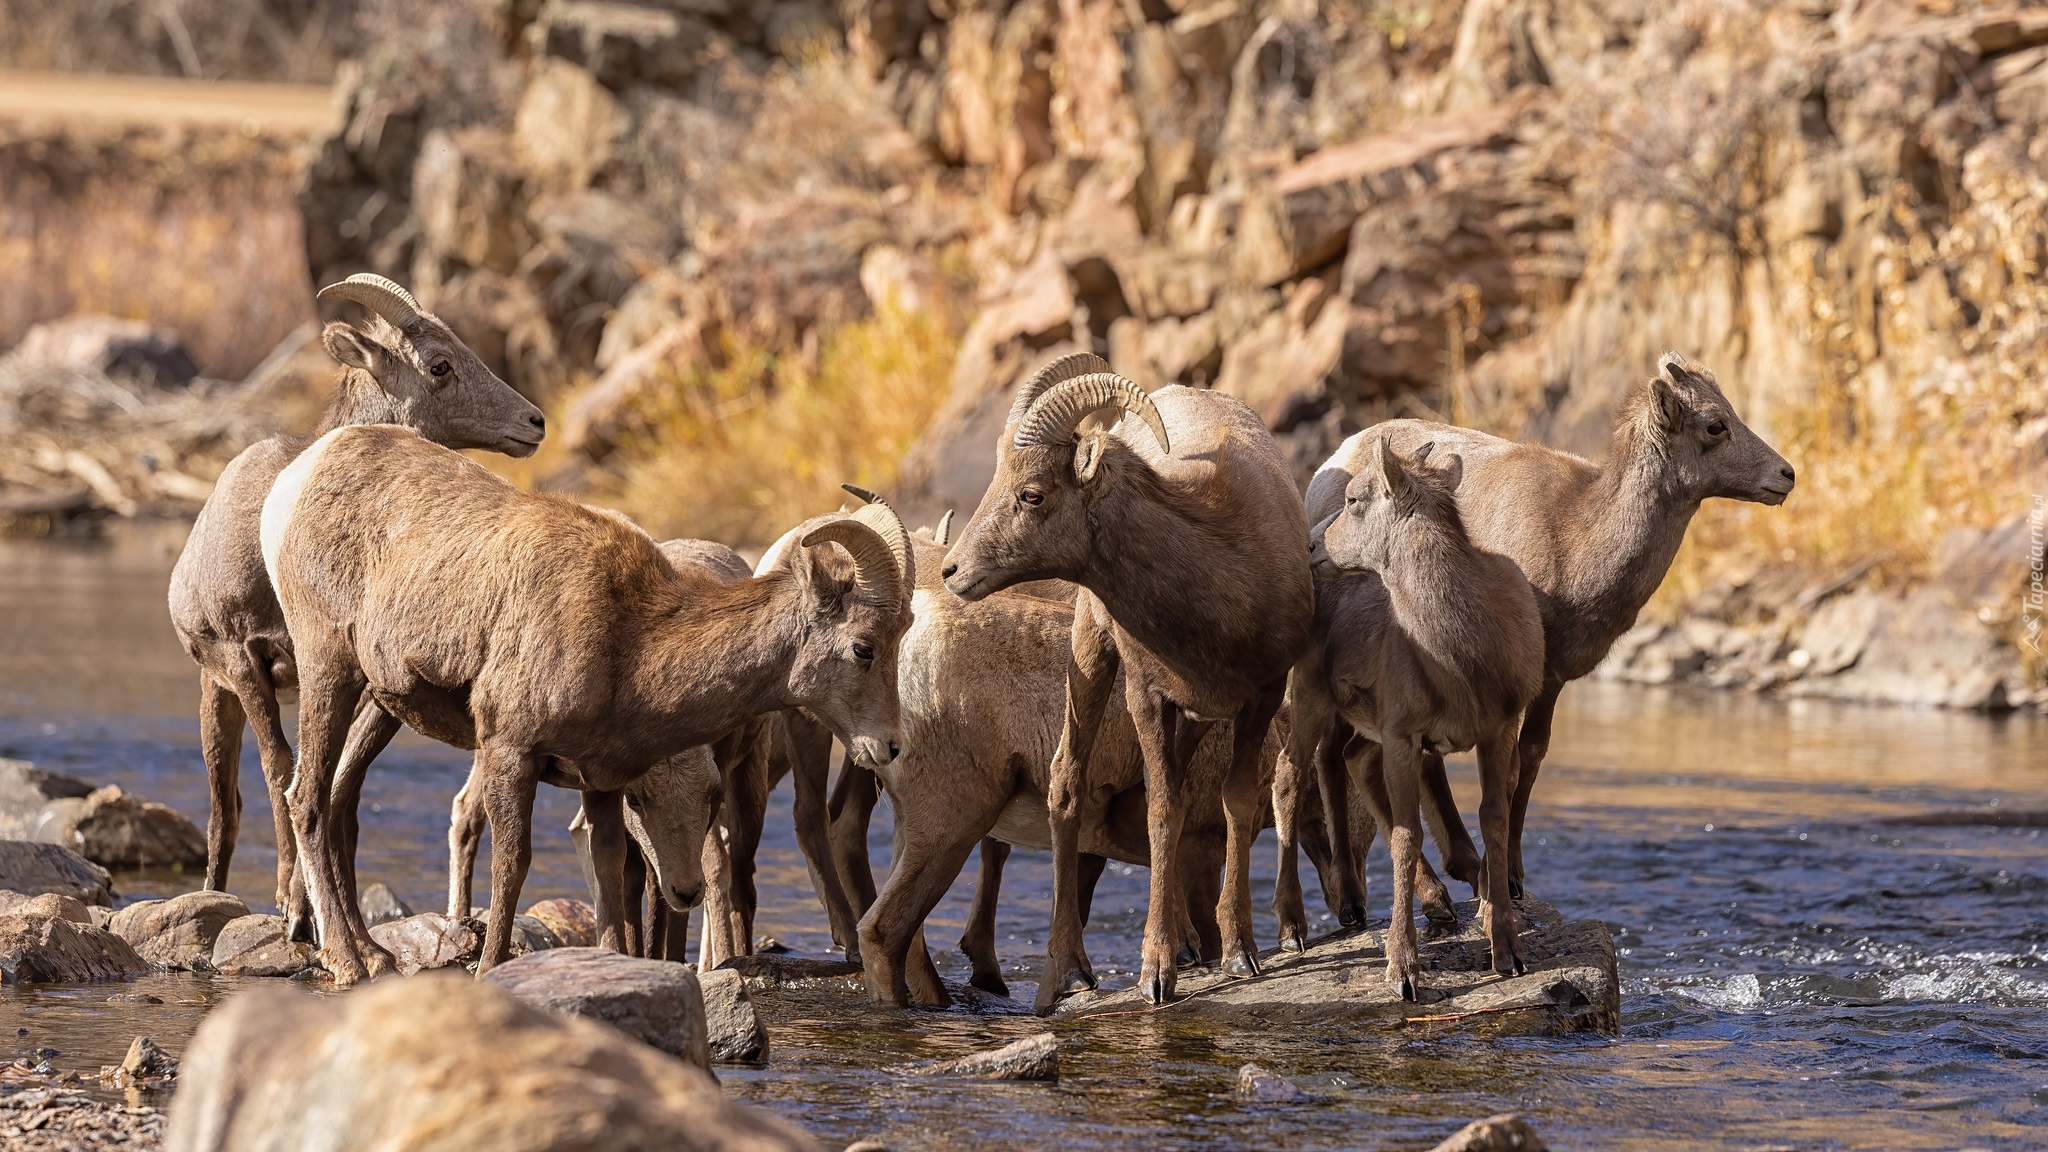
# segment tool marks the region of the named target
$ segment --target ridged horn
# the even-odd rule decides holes
[[[950,529],[954,514],[954,509],[948,508],[933,532],[934,543],[940,546],[947,546],[950,541]]]
[[[320,299],[336,298],[347,299],[373,311],[401,330],[406,330],[419,322],[422,310],[416,299],[403,287],[383,276],[372,273],[359,273],[321,289],[318,294]]]
[[[841,485],[850,493],[864,500],[866,505],[852,513],[853,518],[865,524],[883,537],[897,558],[904,589],[914,588],[916,584],[914,551],[908,531],[897,514],[879,495],[854,485]]]
[[[1110,364],[1094,353],[1082,352],[1063,356],[1046,365],[1019,387],[1006,423],[1012,425],[1022,420],[1041,395],[1050,388],[1066,380],[1086,374],[1110,370]]]
[[[903,575],[898,556],[882,533],[857,517],[859,513],[832,520],[814,529],[801,539],[805,548],[830,543],[840,544],[852,555],[855,566],[855,594],[868,604],[894,611],[901,611],[905,601]]]
[[[1043,395],[1024,416],[1012,443],[1017,447],[1067,443],[1084,417],[1103,408],[1117,407],[1137,415],[1150,427],[1163,453],[1170,452],[1170,442],[1163,419],[1150,397],[1132,381],[1113,372],[1091,372],[1062,382]]]

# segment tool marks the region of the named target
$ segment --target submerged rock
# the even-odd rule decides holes
[[[524,914],[540,922],[557,941],[559,947],[595,947],[598,943],[598,928],[594,908],[585,901],[568,898],[556,898],[537,902],[528,908]]]
[[[1547,1146],[1523,1118],[1514,1114],[1499,1114],[1469,1124],[1451,1137],[1433,1148],[1429,1152],[1548,1152]]]
[[[107,871],[70,848],[58,844],[7,840],[0,840],[0,889],[32,896],[50,893],[69,896],[87,905],[109,906],[113,894],[111,876]]]
[[[817,981],[860,981],[862,966],[848,961],[823,959],[778,953],[731,957],[718,966],[718,970],[728,970],[738,972],[751,990]]]
[[[288,939],[288,923],[283,917],[271,915],[246,915],[230,922],[221,929],[215,941],[211,961],[214,970],[226,976],[289,977],[309,968],[313,964],[312,946]]]
[[[1299,954],[1270,951],[1261,956],[1262,975],[1249,979],[1228,978],[1213,970],[1182,971],[1178,981],[1179,1000],[1167,1010],[1221,1020],[1376,1019],[1417,1027],[1466,1028],[1497,1034],[1618,1033],[1620,1000],[1615,951],[1607,928],[1597,921],[1565,922],[1553,906],[1528,899],[1516,902],[1528,975],[1501,978],[1491,971],[1489,952],[1477,921],[1477,901],[1458,904],[1459,929],[1424,933],[1418,1002],[1403,1001],[1398,985],[1385,982],[1384,931],[1345,932],[1324,937]],[[1062,1017],[1081,1018],[1148,1007],[1137,989],[1085,994],[1064,1001],[1055,1012]]]
[[[1235,1087],[1235,1095],[1241,1102],[1258,1105],[1306,1102],[1318,1099],[1315,1095],[1305,1091],[1291,1081],[1255,1063],[1247,1063],[1240,1068]]]
[[[815,1151],[819,1146],[795,1126],[767,1112],[728,1101],[708,1074],[593,1022],[534,1008],[492,981],[431,973],[416,979],[380,981],[342,996],[313,996],[275,985],[241,992],[207,1018],[185,1053],[164,1147],[167,1152],[220,1152],[317,1146],[335,1152],[406,1148],[453,1152],[551,1152],[599,1148],[638,1152],[726,1149]]]
[[[125,939],[107,930],[56,916],[17,913],[0,916],[0,983],[64,983],[105,981],[147,974],[152,968]]]
[[[450,918],[440,913],[428,912],[373,927],[370,931],[371,939],[392,953],[401,973],[410,976],[422,971],[471,962],[480,957],[482,937],[467,921]]]
[[[699,976],[698,981],[705,1007],[707,1036],[710,1058],[714,1063],[766,1063],[769,1053],[769,1035],[739,973],[728,969],[721,969]]]
[[[563,948],[518,957],[490,970],[482,979],[535,1006],[603,1022],[644,1043],[706,1070],[710,1065],[705,999],[694,973],[677,963],[631,957],[599,948]]]
[[[414,915],[414,911],[384,883],[376,882],[363,889],[358,900],[367,927],[374,927],[404,919]]]
[[[937,1063],[919,1070],[922,1075],[998,1080],[1055,1081],[1059,1078],[1057,1037],[1048,1032],[1026,1038],[993,1050]]]
[[[179,1063],[148,1036],[137,1036],[132,1042],[120,1067],[120,1071],[133,1079],[176,1077]]]
[[[171,899],[142,901],[115,912],[107,927],[131,943],[144,958],[166,968],[203,971],[210,968],[217,938],[228,924],[250,914],[243,901],[228,893],[212,891],[187,892]]]

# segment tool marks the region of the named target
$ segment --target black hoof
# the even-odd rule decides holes
[[[1524,897],[1524,889],[1521,881],[1511,877],[1508,882],[1509,896],[1513,899],[1519,900]]]
[[[1450,926],[1457,926],[1457,916],[1454,906],[1446,901],[1441,903],[1433,903],[1424,905],[1422,910],[1426,919],[1435,924]]]
[[[1513,959],[1513,968],[1514,974],[1518,976],[1527,975],[1529,970],[1526,964],[1519,956]]]
[[[1304,953],[1307,946],[1305,936],[1298,932],[1290,930],[1281,935],[1279,945],[1282,950],[1295,953]]]
[[[1260,971],[1256,958],[1248,953],[1239,953],[1226,959],[1223,968],[1226,975],[1238,978],[1248,978],[1258,976]]]
[[[998,975],[977,975],[970,980],[970,986],[997,996],[1006,998],[1010,995],[1006,982]]]
[[[1155,1005],[1163,1005],[1169,1002],[1173,997],[1172,980],[1164,976],[1155,976],[1142,981],[1143,994],[1148,1003]]]
[[[1418,1002],[1417,991],[1412,978],[1404,977],[1401,982],[1401,993],[1403,1001],[1412,1002]]]
[[[1069,972],[1061,983],[1062,995],[1074,994],[1094,990],[1097,986],[1097,981],[1091,972],[1077,969]]]
[[[1197,948],[1191,945],[1183,944],[1176,954],[1176,963],[1181,968],[1188,968],[1196,966],[1200,961],[1200,954]]]
[[[1366,921],[1366,910],[1364,904],[1349,905],[1340,910],[1338,917],[1341,926],[1348,928],[1362,927]]]
[[[288,920],[288,939],[292,942],[309,944],[317,947],[318,943],[314,921],[310,916],[294,915]]]

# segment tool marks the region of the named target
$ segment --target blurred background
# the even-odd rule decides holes
[[[520,483],[622,508],[655,532],[757,544],[838,501],[842,479],[884,490],[917,521],[978,502],[1013,384],[1052,356],[1090,348],[1148,387],[1174,382],[1229,390],[1262,413],[1305,479],[1346,434],[1391,415],[1450,420],[1602,458],[1615,399],[1672,348],[1713,369],[1744,418],[1798,466],[1801,485],[1784,508],[1710,502],[1660,594],[1600,675],[1994,711],[2048,706],[2037,608],[2030,609],[2048,461],[2048,7],[1944,0],[1018,0],[0,0],[0,533],[70,536],[116,520],[190,517],[227,461],[255,437],[312,427],[335,370],[317,341],[316,287],[366,269],[400,280],[550,416],[550,441],[532,462],[485,461]]]

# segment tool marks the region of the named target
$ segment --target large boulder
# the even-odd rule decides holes
[[[206,862],[205,834],[191,821],[169,807],[129,795],[117,785],[109,785],[90,792],[69,817],[70,844],[95,863],[112,868],[172,867],[201,868]]]
[[[0,889],[30,895],[49,893],[69,896],[89,905],[107,906],[111,904],[112,892],[111,876],[107,871],[71,849],[58,844],[0,840]]]
[[[481,954],[482,934],[467,921],[428,911],[369,929],[372,940],[392,953],[401,974],[412,975],[421,971],[468,963],[476,960]]]
[[[244,991],[208,1017],[185,1052],[164,1146],[167,1152],[220,1152],[317,1146],[335,1152],[405,1147],[418,1152],[568,1152],[572,1150],[815,1150],[817,1144],[789,1122],[726,1099],[710,1076],[600,1024],[533,1008],[494,983],[447,974],[378,982],[343,996],[317,997],[279,986]]]
[[[249,910],[240,898],[218,891],[195,891],[164,900],[141,901],[115,912],[107,927],[134,946],[145,959],[172,970],[209,970],[218,937],[231,922],[249,916]]]
[[[706,1070],[710,1063],[704,999],[695,974],[682,965],[666,961],[637,958],[598,948],[566,948],[536,952],[496,966],[483,977],[528,1003],[572,1015],[603,1021],[632,1037]]]
[[[18,912],[0,915],[0,983],[74,983],[120,979],[149,973],[151,967],[125,939],[109,931],[58,916]]]
[[[537,921],[564,947],[593,947],[599,942],[595,910],[588,902],[571,898],[553,898],[535,902],[523,914]]]
[[[89,908],[73,897],[55,894],[46,894],[31,896],[22,893],[0,890],[0,915],[33,915],[60,918],[79,924],[94,925],[94,919]]]
[[[215,972],[232,976],[289,977],[311,966],[313,962],[311,945],[289,939],[288,925],[284,917],[269,915],[248,915],[229,922],[218,933],[210,963]]]

